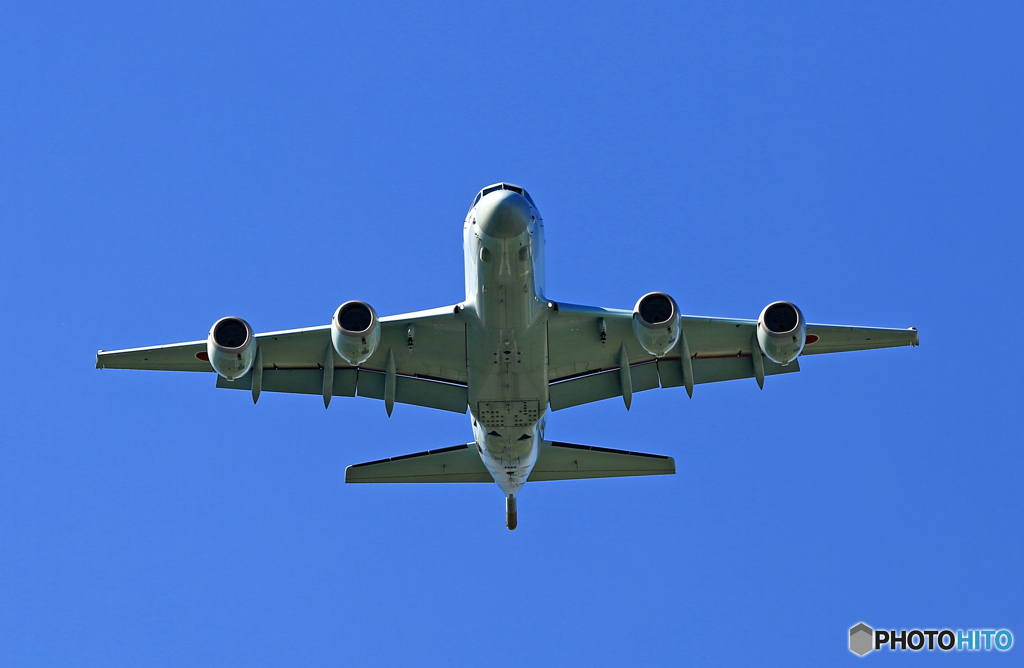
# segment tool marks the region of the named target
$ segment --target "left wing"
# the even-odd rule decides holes
[[[357,369],[336,358],[333,396],[360,396],[383,399],[388,351],[394,355],[396,378],[395,401],[464,413],[467,406],[465,324],[457,317],[454,306],[381,318],[381,340],[373,356]],[[329,325],[317,327],[256,334],[255,339],[261,353],[263,370],[261,391],[313,394],[323,393],[323,365],[327,348],[332,345]],[[212,372],[213,368],[206,359],[206,340],[184,343],[97,353],[96,368],[104,368]],[[234,389],[252,389],[252,372],[232,382],[218,376],[217,386]],[[410,326],[413,331],[413,342],[409,342]]]
[[[559,303],[548,322],[550,405],[555,410],[624,395],[620,355],[624,346],[629,367],[630,392],[684,385],[683,368],[683,337],[666,357],[656,359],[639,345],[632,330],[632,311],[591,307]],[[694,384],[699,384],[756,377],[751,344],[757,321],[751,320],[682,316],[681,329],[689,349]],[[889,347],[918,345],[918,332],[914,329],[863,328],[807,324],[807,343],[802,355]],[[799,371],[799,359],[783,367],[762,356],[765,376]]]

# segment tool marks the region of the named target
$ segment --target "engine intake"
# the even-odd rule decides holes
[[[248,373],[252,366],[255,358],[256,346],[253,332],[249,324],[241,318],[233,317],[225,317],[215,322],[209,333],[207,341],[207,353],[210,363],[218,374],[229,380],[234,380]]]
[[[376,313],[370,305],[361,301],[349,301],[342,304],[336,311],[332,320],[331,335],[334,348],[340,357],[353,366],[357,366],[363,363],[373,355],[377,348],[380,338],[380,324]]]
[[[680,331],[680,317],[677,305],[670,295],[659,292],[652,292],[640,298],[633,311],[633,329],[638,342],[649,354],[659,357],[666,355],[677,343]]]
[[[800,355],[806,343],[806,323],[802,313],[794,304],[784,301],[779,301],[768,305],[760,314],[757,325],[757,340],[763,354],[778,364],[787,365]]]

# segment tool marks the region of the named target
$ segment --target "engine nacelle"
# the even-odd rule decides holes
[[[225,317],[215,322],[209,333],[207,341],[207,353],[210,363],[218,374],[229,380],[234,380],[246,374],[252,368],[256,352],[256,346],[253,332],[248,322],[236,317]]]
[[[340,357],[353,366],[357,366],[363,363],[373,355],[377,348],[380,338],[380,324],[376,313],[370,305],[361,301],[349,301],[342,304],[336,311],[332,320],[331,334],[334,348]]]
[[[641,297],[634,308],[633,317],[633,330],[640,345],[649,353],[657,357],[665,356],[678,342],[680,331],[680,315],[675,301],[666,293],[654,292]]]
[[[778,364],[787,365],[800,355],[806,343],[806,324],[802,312],[793,304],[782,300],[768,305],[760,314],[757,325],[757,339],[762,352],[767,357]]]

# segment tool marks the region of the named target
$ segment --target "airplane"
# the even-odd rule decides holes
[[[642,295],[631,311],[558,302],[545,296],[544,224],[534,200],[525,189],[510,183],[497,183],[479,190],[464,221],[465,300],[451,306],[381,318],[366,301],[346,301],[336,309],[329,325],[256,334],[246,320],[231,316],[215,321],[205,340],[97,353],[96,368],[216,372],[218,388],[249,390],[255,404],[263,391],[321,395],[326,409],[334,396],[381,399],[390,418],[396,402],[471,415],[473,442],[347,466],[345,483],[452,482],[495,482],[505,497],[507,529],[518,527],[517,499],[527,481],[675,474],[672,457],[545,440],[547,413],[620,396],[628,411],[634,393],[659,388],[684,387],[690,398],[699,384],[753,378],[762,390],[767,376],[800,371],[800,356],[920,344],[917,330],[808,324],[798,306],[783,300],[766,305],[756,320],[681,315],[675,300],[663,291]]]

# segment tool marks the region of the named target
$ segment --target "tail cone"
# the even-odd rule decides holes
[[[515,530],[517,526],[517,502],[515,496],[509,495],[506,500],[506,513],[507,517],[506,521],[506,525],[509,530]]]

